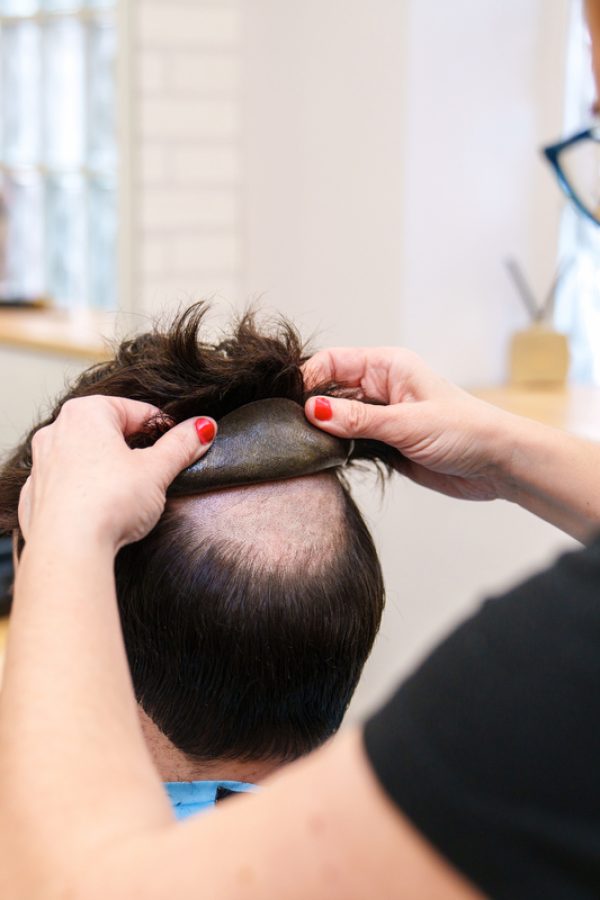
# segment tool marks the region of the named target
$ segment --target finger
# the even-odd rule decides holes
[[[305,385],[309,390],[320,384],[335,381],[354,387],[359,385],[364,374],[366,363],[366,350],[362,348],[350,348],[336,347],[319,351],[308,360],[302,368]]]
[[[351,438],[366,438],[383,441],[393,446],[399,446],[403,438],[408,410],[401,404],[390,406],[380,406],[364,403],[360,401],[328,397],[316,397],[308,400],[305,407],[306,417],[315,425],[323,430],[340,437]],[[413,405],[408,403],[404,406],[409,407]]]
[[[111,397],[113,398],[102,398],[109,401],[113,407],[119,419],[119,425],[124,436],[128,437],[137,433],[144,428],[151,419],[161,415],[160,409],[152,404],[125,398]]]
[[[216,435],[217,427],[215,420],[208,417],[196,417],[178,424],[165,433],[152,447],[141,451],[147,459],[151,460],[155,475],[165,489],[182,470],[191,465],[205,454],[210,448]]]
[[[306,381],[311,380],[315,385],[321,381],[336,380],[352,386],[359,386],[370,369],[389,369],[393,364],[397,364],[404,357],[414,359],[414,354],[397,347],[380,346],[378,347],[337,347],[329,348],[319,351],[304,364],[303,373]]]
[[[385,346],[372,348],[330,348],[319,352],[304,364],[303,371],[304,380],[307,388],[311,389],[333,381],[349,387],[360,387],[364,395],[384,403],[397,402],[405,397],[420,393],[422,388],[428,383],[430,370],[416,354],[403,348]]]
[[[129,436],[138,432],[153,418],[161,414],[159,408],[151,404],[125,398],[94,395],[89,397],[71,399],[64,404],[54,425],[48,426],[48,430],[53,429],[56,424],[76,422],[80,428],[86,421],[103,419],[105,423],[113,423],[125,437]]]

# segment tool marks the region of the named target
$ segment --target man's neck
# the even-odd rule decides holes
[[[163,734],[141,708],[139,708],[140,721],[146,743],[160,776],[164,782],[199,781],[203,780],[224,781],[235,781],[259,784],[268,776],[281,767],[282,763],[278,761],[239,761],[233,760],[195,761],[176,748],[167,736]]]

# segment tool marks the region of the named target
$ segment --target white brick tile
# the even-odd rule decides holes
[[[170,237],[170,257],[173,270],[178,273],[197,272],[202,270],[219,272],[234,270],[240,265],[240,253],[239,242],[235,233],[210,234],[189,232],[183,235]]]
[[[238,105],[232,101],[224,100],[211,100],[142,98],[140,105],[140,127],[142,140],[151,140],[157,138],[168,140],[196,140],[205,138],[216,139],[230,139],[236,136],[240,127],[240,111]]]
[[[226,144],[222,146],[211,147],[189,145],[175,148],[169,154],[169,163],[170,175],[175,184],[192,186],[211,184],[238,184],[241,178],[241,150]]]
[[[136,280],[139,287],[136,307],[141,315],[154,316],[214,295],[217,317],[241,300],[241,245],[238,231],[240,218],[240,190],[243,174],[239,138],[241,134],[241,0],[138,0],[134,31],[134,83],[137,123],[134,151],[137,198],[136,211]]]
[[[205,54],[194,52],[182,52],[173,57],[170,75],[170,82],[173,90],[179,92],[209,92],[217,94],[234,93],[239,89],[241,77],[241,58],[239,54],[228,53],[218,54]]]
[[[143,230],[164,231],[209,226],[222,227],[235,225],[238,213],[237,196],[235,190],[192,190],[148,187],[142,193],[140,204],[140,224]]]
[[[169,62],[167,55],[158,51],[147,51],[143,50],[139,53],[138,60],[137,77],[136,81],[138,89],[143,93],[152,93],[164,90],[167,79],[167,69]]]
[[[174,0],[159,2],[155,0],[138,0],[138,30],[139,38],[144,46],[173,47],[227,46],[235,44],[240,40],[241,30],[241,11],[234,6],[217,5],[204,7],[199,3],[181,3]]]
[[[167,164],[167,158],[168,152],[167,148],[162,145],[153,144],[146,142],[140,147],[139,158],[139,166],[136,176],[136,181],[145,184],[153,184],[164,182],[167,178],[170,170]]]

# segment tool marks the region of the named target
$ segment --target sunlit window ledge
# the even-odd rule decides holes
[[[522,415],[595,441],[600,441],[600,387],[589,385],[571,384],[561,388],[525,388],[510,386],[501,386],[473,389],[471,392],[482,399],[515,414]]]
[[[84,311],[68,313],[45,309],[36,310],[0,309],[0,347],[8,346],[92,361],[104,360],[111,355],[108,343],[115,331],[116,314]]]

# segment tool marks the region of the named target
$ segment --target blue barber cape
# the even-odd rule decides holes
[[[193,782],[168,782],[164,785],[177,820],[183,820],[197,813],[212,809],[217,801],[217,795],[220,789],[227,795],[227,792],[240,793],[252,792],[258,790],[255,784],[232,781],[195,781]]]

